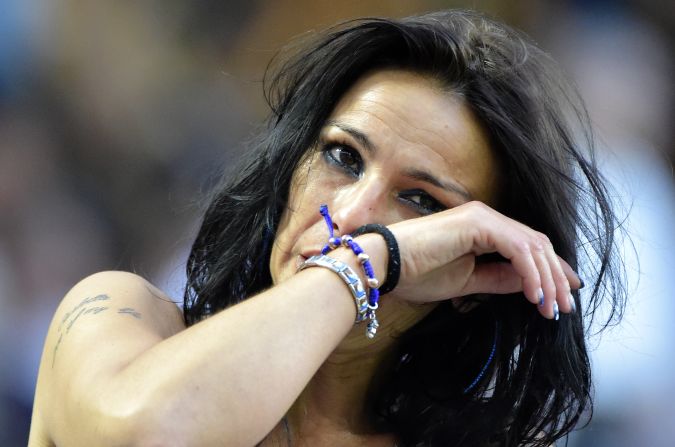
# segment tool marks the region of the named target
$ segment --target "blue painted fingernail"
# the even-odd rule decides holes
[[[538,296],[538,303],[541,308],[544,304],[544,293],[542,289],[540,287],[537,292]]]
[[[583,279],[580,277],[578,277],[580,282],[580,286],[579,289],[583,289],[585,287],[585,283]]]
[[[558,303],[554,303],[553,308],[554,316],[554,320],[558,321],[559,319],[559,308],[557,304]]]
[[[568,295],[569,303],[571,308],[571,312],[576,312],[576,305],[574,297],[570,294]]]

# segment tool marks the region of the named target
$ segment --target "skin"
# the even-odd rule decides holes
[[[493,204],[496,196],[498,166],[484,131],[460,98],[444,92],[433,81],[408,72],[384,70],[362,78],[340,101],[321,132],[320,142],[293,177],[288,208],[282,217],[271,257],[270,268],[274,282],[279,283],[295,274],[297,268],[307,257],[319,252],[328,237],[325,223],[317,211],[322,203],[327,204],[339,233],[348,234],[363,224],[375,222],[388,225],[429,214],[434,210],[418,206],[437,200],[436,207],[453,208],[474,199]],[[344,441],[344,433],[357,433],[368,437],[368,428],[362,421],[363,398],[377,365],[391,352],[396,335],[412,326],[431,311],[435,305],[410,303],[392,292],[381,300],[380,321],[386,322],[374,342],[365,339],[362,327],[351,331],[308,385],[289,413],[292,432],[310,445],[312,440],[329,433]],[[369,442],[391,445],[392,440],[385,436],[369,435]],[[450,187],[443,187],[422,179],[421,172]],[[385,279],[381,270],[376,277]]]
[[[460,98],[443,91],[434,81],[406,71],[381,71],[364,77],[340,101],[322,130],[319,143],[293,177],[288,208],[282,217],[270,260],[270,271],[276,284],[294,275],[298,267],[308,256],[319,253],[327,238],[326,224],[318,212],[320,204],[327,204],[339,233],[348,234],[363,224],[375,222],[388,225],[429,214],[434,211],[415,205],[435,200],[438,207],[453,208],[473,200],[495,205],[499,169],[483,129]],[[433,304],[412,303],[397,293],[391,293],[382,300],[380,312],[387,315],[384,333],[390,335],[406,330],[433,309]],[[355,337],[345,340],[341,347],[354,345],[360,353],[382,348],[382,343],[366,342],[359,329]],[[425,173],[448,187],[433,184],[426,180],[414,177],[412,173]],[[351,166],[340,166],[340,157],[353,162]],[[357,364],[353,366],[358,372],[362,366]]]
[[[343,96],[322,132],[322,144],[310,152],[294,176],[288,209],[282,216],[270,263],[275,286],[186,329],[177,308],[159,291],[135,274],[106,271],[84,279],[63,298],[47,334],[38,379],[29,446],[187,445],[216,446],[287,445],[287,434],[280,420],[287,414],[293,445],[352,446],[392,446],[394,441],[390,435],[373,433],[362,414],[363,396],[376,366],[392,351],[394,335],[409,328],[432,310],[435,302],[477,293],[509,293],[522,290],[535,306],[541,289],[546,297],[539,309],[543,317],[552,318],[554,302],[565,312],[569,312],[569,289],[579,285],[577,276],[558,258],[546,237],[493,210],[499,185],[498,168],[484,132],[461,99],[426,77],[402,71],[382,71],[366,75]],[[295,273],[299,263],[322,248],[328,234],[318,211],[320,203],[327,203],[340,233],[345,234],[367,222],[385,223],[399,241],[402,267],[398,289],[382,298],[378,316],[382,324],[375,340],[367,341],[363,325],[354,326],[355,309],[351,295],[338,276],[324,268],[311,268]],[[355,239],[371,257],[376,277],[385,282],[387,249],[379,235],[368,234]],[[511,262],[498,264],[475,264],[476,255],[497,251]],[[361,272],[356,256],[342,247],[330,255]],[[372,147],[368,151],[363,135]]]
[[[326,224],[318,212],[320,204],[328,204],[338,233],[347,234],[364,224],[375,222],[391,226],[397,223],[431,214],[440,208],[451,209],[476,201],[495,207],[498,195],[499,166],[484,130],[461,98],[444,90],[433,80],[412,72],[387,70],[368,74],[352,87],[335,108],[321,134],[319,144],[296,173],[293,179],[288,208],[282,217],[270,262],[272,276],[276,284],[294,275],[297,268],[307,257],[318,253],[327,240]],[[313,433],[340,432],[368,432],[360,418],[364,395],[376,367],[391,352],[397,335],[414,325],[434,308],[436,296],[413,297],[403,281],[396,291],[381,298],[379,320],[384,322],[374,343],[364,338],[362,328],[351,331],[315,376],[291,409],[290,416],[294,433],[305,439],[312,439]],[[455,259],[449,281],[467,286],[475,269],[475,256],[482,249],[473,246],[474,252]],[[520,289],[521,281],[509,266],[510,288]],[[453,297],[452,288],[443,288],[445,298]],[[404,269],[414,268],[404,261]],[[494,250],[490,247],[484,247],[486,253]],[[388,440],[375,437],[387,445]],[[408,252],[403,241],[402,252]],[[387,256],[380,251],[377,256]]]

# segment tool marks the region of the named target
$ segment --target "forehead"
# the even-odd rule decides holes
[[[439,82],[430,77],[403,70],[382,70],[367,74],[351,87],[337,104],[329,120],[329,124],[343,124],[365,133],[375,146],[390,154],[394,154],[401,161],[432,172],[436,175],[448,177],[464,186],[475,199],[490,203],[494,202],[497,177],[497,163],[484,128],[474,115],[461,96],[443,89]]]

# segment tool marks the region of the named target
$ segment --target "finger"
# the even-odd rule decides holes
[[[544,316],[557,319],[560,311],[568,313],[573,311],[576,307],[570,292],[570,288],[572,283],[581,287],[581,282],[576,274],[566,262],[556,254],[552,244],[545,234],[537,232],[535,238],[533,245],[536,252],[545,254],[546,262],[535,254],[535,259],[539,261],[538,266],[545,269],[540,271],[540,275],[546,297],[542,312]],[[532,230],[523,224],[518,222],[524,232],[531,232]],[[555,287],[555,292],[553,292],[553,287],[548,283],[549,277]],[[543,265],[548,264],[548,269]],[[545,272],[550,271],[550,276]]]
[[[506,294],[519,292],[523,290],[522,278],[516,271],[511,263],[501,262],[478,264],[468,279],[467,284],[461,295],[466,295],[479,293]]]
[[[496,216],[489,214],[472,222],[474,233],[474,251],[477,247],[482,253],[497,252],[509,260],[520,277],[523,292],[528,301],[539,306],[540,312],[545,316],[553,316],[552,303],[546,308],[544,283],[547,287],[549,296],[553,297],[555,293],[553,282],[549,279],[545,284],[542,274],[547,274],[550,278],[550,269],[546,260],[536,253],[537,245],[542,246],[538,236],[533,230],[518,222],[500,215]]]
[[[543,293],[539,269],[532,254],[529,244],[525,243],[521,243],[517,248],[510,253],[505,250],[499,252],[512,262],[510,263],[520,277],[522,290],[527,299],[534,304],[540,305],[543,301],[544,294]]]
[[[552,273],[550,264],[546,252],[549,244],[541,238],[537,236],[537,240],[532,243],[532,256],[537,267],[539,274],[542,288],[544,295],[544,302],[539,304],[539,310],[542,315],[547,318],[552,319],[556,317],[557,306],[556,301],[557,287]]]
[[[571,267],[566,261],[558,256],[558,259],[562,269],[570,285],[571,289],[576,290],[580,289],[582,286],[582,282],[579,276]]]
[[[548,318],[554,318],[554,308],[556,301],[556,286],[552,272],[551,266],[547,258],[546,249],[552,250],[550,242],[546,236],[531,229],[523,224],[508,218],[493,211],[477,208],[478,212],[472,213],[469,222],[470,234],[473,240],[472,250],[476,253],[486,253],[495,251],[510,260],[515,270],[522,279],[523,292],[529,301],[540,306],[539,310],[542,315]]]
[[[488,253],[497,252],[510,261],[521,280],[521,289],[529,302],[536,304],[543,303],[544,294],[538,266],[533,256],[532,243],[532,238],[529,234],[532,230],[515,221],[503,217],[499,219],[484,218],[472,222],[474,233],[474,250],[478,249],[478,253]]]
[[[560,312],[569,313],[573,311],[573,305],[571,301],[571,291],[569,282],[561,266],[560,259],[556,254],[551,247],[551,249],[546,251],[551,271],[556,287],[556,301]]]
[[[546,296],[542,311],[543,316],[556,318],[559,311],[568,312],[574,311],[576,307],[570,292],[570,287],[581,287],[582,283],[578,276],[570,266],[561,258],[557,256],[550,241],[546,235],[541,233],[534,233],[536,234],[533,246],[536,252],[544,252],[546,259],[545,263],[537,254],[533,257],[538,260],[537,264],[540,269],[540,277],[543,285],[541,290],[546,290],[545,294]],[[531,233],[532,229],[517,221],[516,223],[524,233]],[[549,280],[554,284],[550,285]],[[552,291],[555,285],[555,292]]]

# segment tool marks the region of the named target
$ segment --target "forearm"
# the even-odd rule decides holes
[[[136,434],[150,441],[169,439],[180,445],[184,439],[195,445],[252,445],[270,431],[291,405],[320,366],[353,326],[355,307],[349,291],[337,275],[325,269],[313,268],[296,275],[280,285],[216,315],[158,344],[143,353],[117,374],[110,385],[107,398],[117,413],[134,416]]]

